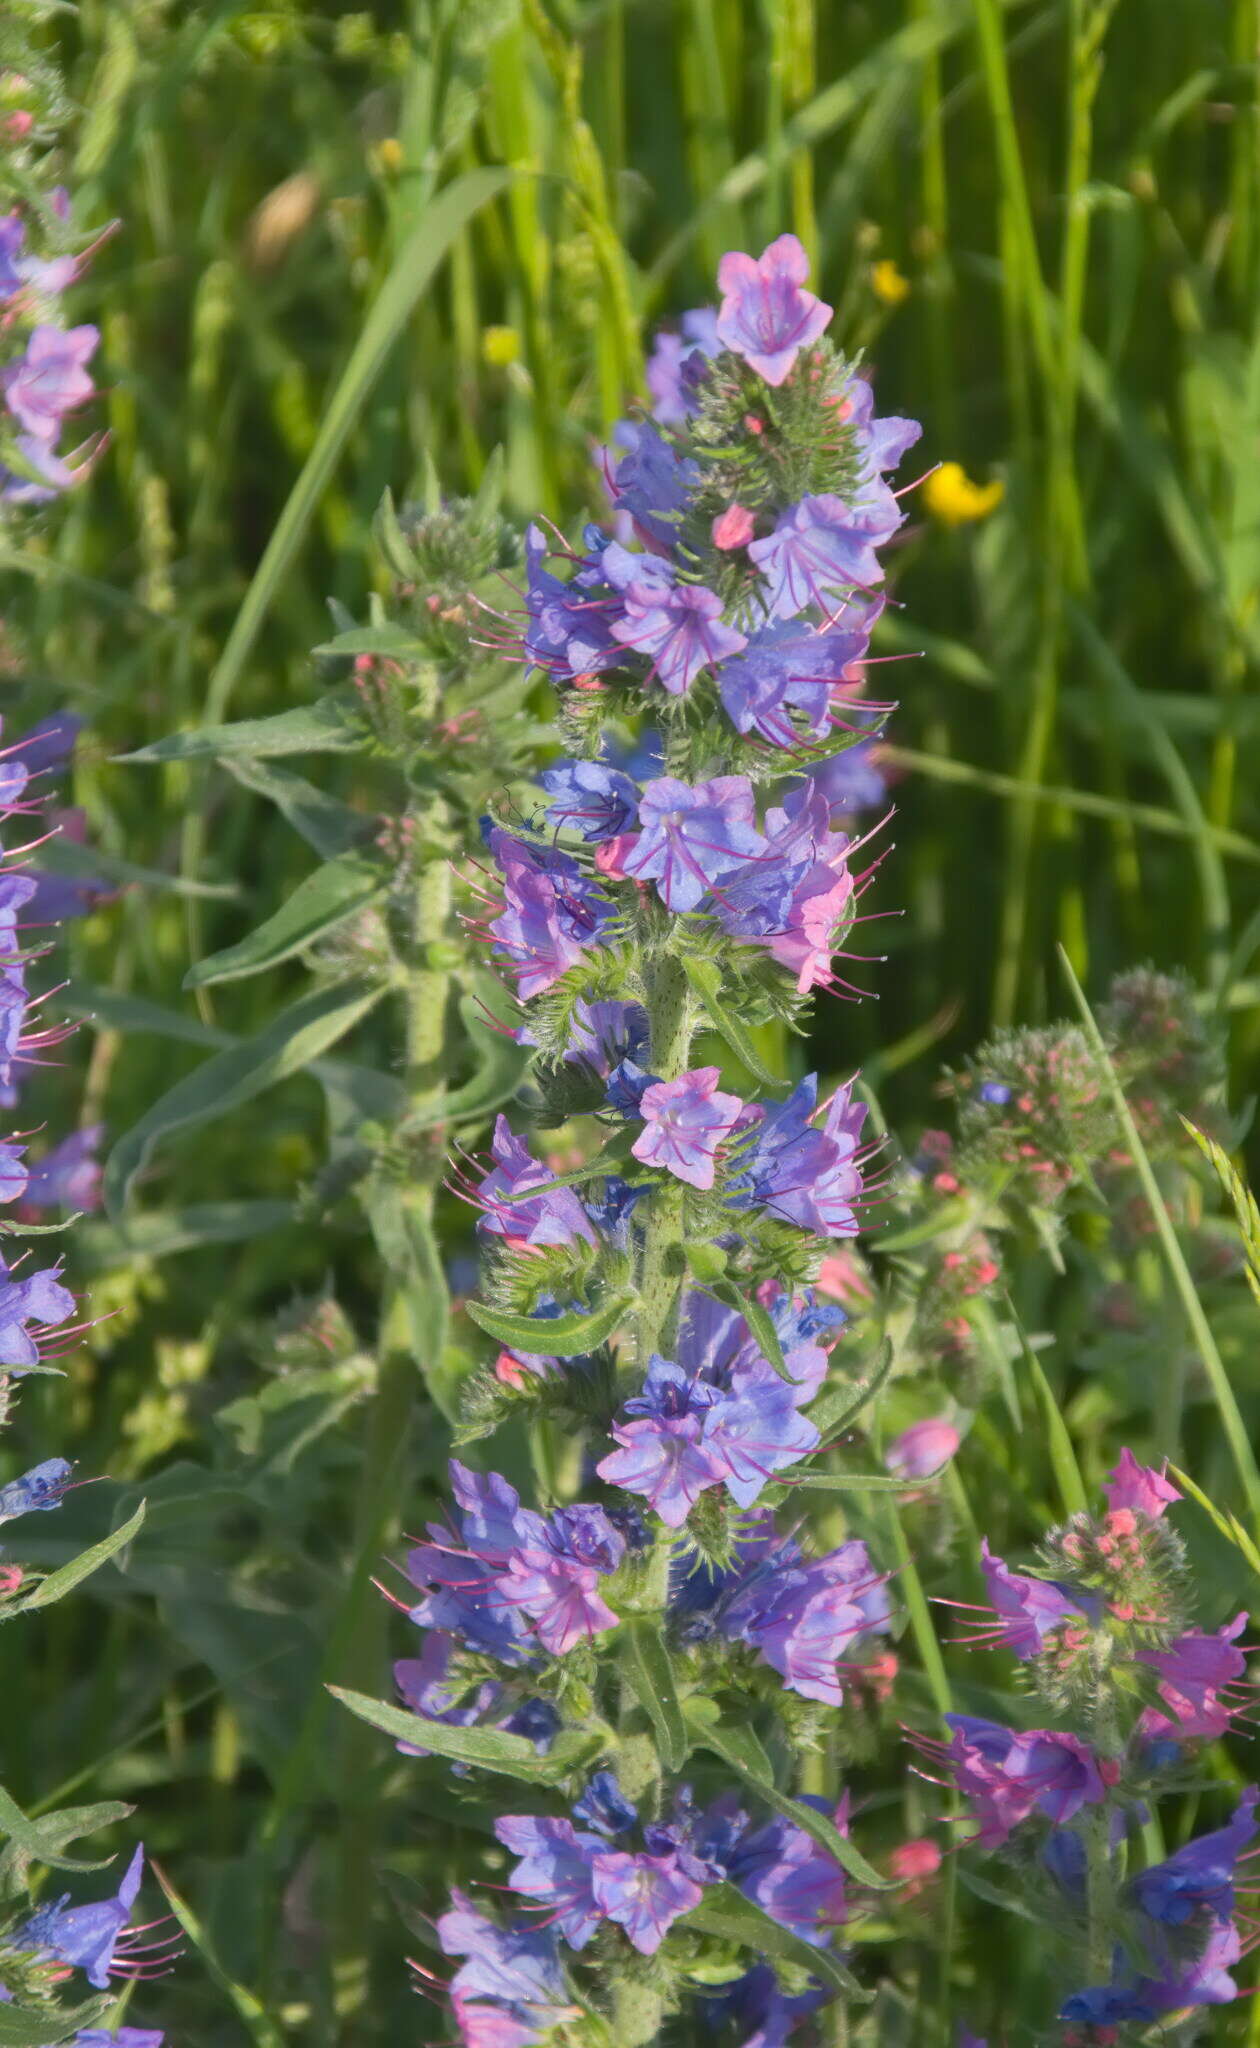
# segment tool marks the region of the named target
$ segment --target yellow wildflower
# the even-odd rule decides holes
[[[376,155],[378,165],[381,172],[388,176],[396,175],[402,167],[404,160],[404,152],[402,144],[398,138],[390,136],[382,139],[377,146]]]
[[[492,325],[484,329],[482,336],[482,353],[484,361],[492,367],[504,368],[518,360],[520,353],[520,334],[512,326]]]
[[[902,303],[912,290],[911,283],[900,270],[895,260],[887,257],[874,262],[870,272],[870,283],[875,296],[888,307],[894,308]]]
[[[1003,499],[1005,485],[1000,478],[982,485],[969,478],[960,462],[948,461],[943,463],[927,477],[922,487],[923,499],[930,514],[945,526],[952,527],[981,520],[989,515]]]

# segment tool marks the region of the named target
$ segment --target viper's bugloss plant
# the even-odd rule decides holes
[[[886,479],[920,432],[912,421],[876,417],[871,382],[823,337],[831,312],[808,288],[801,245],[784,235],[761,256],[724,259],[719,310],[693,315],[652,360],[653,415],[626,421],[603,456],[615,531],[589,525],[577,549],[538,525],[527,534],[525,615],[487,612],[487,637],[552,681],[567,751],[521,800],[491,807],[483,859],[468,867],[469,919],[518,1003],[515,1037],[535,1049],[526,1103],[538,1124],[571,1130],[573,1155],[541,1157],[502,1114],[487,1158],[457,1158],[453,1183],[477,1211],[485,1285],[468,1312],[501,1349],[466,1392],[466,1441],[521,1422],[555,1449],[537,1509],[502,1475],[451,1464],[451,1511],[404,1560],[420,1647],[396,1672],[410,1717],[355,1696],[352,1705],[415,1747],[554,1789],[555,1803],[500,1816],[494,1831],[513,1859],[506,1893],[492,1906],[459,1894],[437,1931],[456,1968],[444,1987],[465,2040],[646,2043],[706,2027],[772,2040],[825,2001],[864,1996],[845,1959],[846,1931],[886,1881],[850,1839],[848,1798],[836,1788],[801,1798],[798,1760],[887,1682],[895,1586],[861,1538],[816,1541],[798,1513],[811,1488],[849,1485],[814,1462],[865,1403],[874,1373],[832,1375],[827,1350],[845,1315],[815,1291],[830,1244],[855,1235],[883,1180],[854,1080],[821,1099],[814,1075],[789,1085],[760,1049],[802,1022],[811,991],[836,988],[878,854],[833,816],[828,771],[883,723],[865,668],[890,542],[905,516]],[[738,1093],[696,1047],[701,1033],[723,1039],[751,1079]]]
[[[19,3],[0,26],[0,201],[10,207],[0,218],[0,504],[14,520],[68,488],[83,471],[58,453],[63,421],[94,395],[86,366],[98,338],[94,326],[65,327],[60,300],[82,268],[83,239],[71,231],[69,195],[52,182],[57,119],[63,108],[57,78],[30,41],[30,29],[48,10]],[[83,2048],[159,2048],[161,2033],[104,2026],[118,1986],[164,1973],[177,1938],[132,1922],[145,1868],[143,1847],[135,1847],[114,1895],[76,1904],[71,1893],[48,1899],[45,1872],[98,1872],[104,1865],[67,1856],[67,1844],[132,1813],[116,1801],[28,1818],[6,1790],[0,1792],[0,2012],[14,2042],[75,2041]],[[41,871],[29,860],[33,849],[78,821],[49,811],[57,777],[69,763],[81,721],[54,715],[0,748],[0,814],[7,842],[0,850],[0,1103],[12,1112],[33,1069],[50,1065],[69,1030],[48,1017],[37,977],[60,923],[87,908],[97,885]],[[12,1422],[23,1384],[33,1375],[57,1375],[59,1360],[85,1326],[61,1265],[11,1243],[20,1232],[55,1233],[65,1226],[31,1222],[41,1211],[91,1208],[96,1200],[95,1131],[89,1127],[28,1155],[30,1130],[0,1142],[0,1202],[18,1205],[27,1222],[0,1221],[0,1427]],[[22,1532],[5,1543],[0,1570],[0,1622],[12,1622],[50,1605],[128,1543],[143,1520],[143,1508],[91,1550],[50,1574],[22,1557]],[[56,1454],[0,1484],[0,1520],[4,1525],[57,1510],[75,1481],[72,1463]],[[67,1987],[81,1999],[67,2005]]]
[[[1019,1660],[1031,1696],[1028,1716],[1045,1713],[1055,1725],[1016,1728],[974,1716],[949,1714],[950,1740],[915,1736],[929,1775],[961,1792],[972,1832],[958,1853],[966,1859],[981,1848],[1002,1859],[1006,1880],[1046,1931],[1066,2042],[1117,2042],[1121,2026],[1143,2027],[1194,2008],[1231,2002],[1239,1991],[1231,1972],[1251,1942],[1251,1922],[1238,1903],[1257,1832],[1255,1786],[1240,1791],[1230,1820],[1166,1855],[1156,1853],[1160,1795],[1193,1782],[1199,1746],[1225,1733],[1254,1704],[1241,1646],[1245,1611],[1211,1629],[1196,1615],[1184,1547],[1169,1514],[1182,1495],[1161,1470],[1142,1466],[1126,1448],[1111,1474],[1102,1515],[1079,1514],[1050,1532],[1030,1572],[1016,1571],[981,1545],[989,1608],[971,1606],[969,1641],[997,1646]]]

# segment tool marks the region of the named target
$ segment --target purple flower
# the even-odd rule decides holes
[[[467,1958],[451,1981],[452,2002],[463,2040],[472,2048],[527,2048],[575,2012],[566,1995],[554,1934],[548,1929],[516,1925],[504,1928],[482,1915],[463,1891],[452,1890],[452,1907],[436,1923],[443,1953]]]
[[[655,1081],[644,1090],[639,1105],[645,1128],[632,1147],[633,1155],[643,1163],[656,1166],[701,1191],[713,1188],[716,1153],[743,1108],[740,1099],[719,1090],[720,1070],[713,1066],[687,1072],[674,1081]]]
[[[85,467],[73,469],[55,451],[50,443],[36,436],[19,434],[14,447],[31,475],[0,467],[0,500],[14,504],[45,504],[59,493],[70,489],[86,474]]]
[[[876,1571],[864,1543],[856,1539],[817,1559],[807,1558],[793,1539],[777,1536],[771,1517],[765,1516],[741,1543],[731,1571],[715,1576],[702,1570],[680,1588],[676,1602],[683,1620],[683,1633],[713,1631],[752,1647],[797,1693],[838,1706],[844,1696],[838,1668],[841,1659],[862,1637],[887,1630],[890,1611],[884,1576]]]
[[[565,760],[543,771],[538,780],[553,799],[546,814],[552,825],[577,831],[588,843],[602,842],[630,830],[637,818],[638,788],[625,773],[590,760]]]
[[[888,782],[877,761],[875,740],[863,740],[829,757],[809,770],[807,780],[822,794],[832,818],[880,806],[888,794]]]
[[[1164,1926],[1182,1926],[1201,1912],[1222,1923],[1231,1920],[1235,1903],[1235,1864],[1258,1830],[1255,1815],[1258,1792],[1256,1786],[1246,1789],[1229,1824],[1192,1841],[1166,1860],[1144,1871],[1133,1881],[1132,1890],[1139,1907],[1148,1917]]]
[[[136,1848],[115,1897],[82,1907],[69,1907],[67,1895],[57,1902],[41,1908],[8,1937],[13,1946],[82,1969],[95,1989],[107,1990],[110,1978],[135,1975],[137,1950],[124,1936],[142,1880],[144,1857],[142,1844]]]
[[[0,1370],[15,1376],[40,1363],[39,1341],[49,1330],[65,1321],[76,1309],[75,1297],[61,1284],[57,1268],[45,1269],[15,1278],[0,1257]],[[35,1326],[33,1335],[29,1326]]]
[[[871,478],[861,485],[862,501],[851,506],[834,494],[811,495],[779,514],[773,533],[750,542],[747,554],[764,579],[762,599],[771,618],[791,619],[811,605],[831,614],[833,597],[865,589],[882,580],[883,570],[877,552],[905,520],[896,499],[879,478]]]
[[[957,1453],[961,1440],[958,1430],[943,1417],[925,1418],[905,1430],[886,1447],[884,1461],[889,1470],[902,1477],[925,1478],[939,1472]]]
[[[529,1816],[503,1816],[494,1823],[497,1839],[520,1859],[511,1875],[510,1889],[546,1905],[549,1921],[554,1920],[567,1942],[575,1949],[584,1948],[603,1916],[603,1908],[596,1898],[592,1875],[593,1860],[605,1846],[600,1834],[576,1830],[570,1821]]]
[[[673,696],[685,695],[704,668],[715,669],[726,656],[737,653],[747,645],[746,636],[721,622],[722,600],[706,586],[687,584],[668,586],[657,580],[630,582],[625,594],[624,615],[611,628],[614,637],[623,645],[652,658],[650,673]]]
[[[834,1931],[847,1917],[845,1875],[840,1865],[804,1830],[784,1819],[777,1818],[744,1839],[732,1863],[731,1876],[740,1889],[771,1917],[812,1946],[828,1946]],[[847,1834],[843,1803],[834,1816],[838,1826]],[[812,1798],[810,1802],[827,1812],[825,1802]]]
[[[72,256],[44,259],[22,254],[25,241],[25,223],[15,211],[0,218],[0,302],[7,302],[30,287],[46,298],[55,297],[73,281],[78,271],[78,259]]]
[[[721,1480],[739,1508],[751,1507],[775,1472],[789,1466],[819,1447],[820,1437],[815,1426],[796,1411],[802,1393],[782,1380],[767,1365],[765,1376],[743,1391],[724,1396],[705,1413],[701,1442],[718,1466]]]
[[[615,1774],[608,1769],[594,1773],[571,1809],[575,1818],[605,1837],[613,1837],[627,1831],[635,1825],[638,1817],[636,1807],[622,1795]]]
[[[644,1955],[654,1955],[673,1922],[701,1902],[703,1888],[682,1870],[676,1853],[659,1856],[602,1849],[593,1859],[592,1873],[595,1898],[602,1914],[622,1927],[634,1947]]]
[[[717,337],[715,311],[708,307],[685,312],[682,317],[680,334],[664,330],[657,332],[652,353],[646,365],[646,381],[652,401],[653,417],[662,425],[680,425],[694,408],[692,391],[683,374],[687,368],[693,372],[720,352],[721,345]]]
[[[1110,1483],[1103,1488],[1112,1512],[1123,1509],[1137,1510],[1153,1521],[1162,1517],[1168,1505],[1182,1498],[1181,1492],[1165,1479],[1167,1460],[1160,1472],[1140,1465],[1126,1446],[1121,1452],[1118,1464],[1109,1476]]]
[[[723,296],[716,323],[716,335],[723,347],[742,357],[771,386],[780,386],[790,374],[799,351],[819,338],[831,320],[832,308],[803,287],[809,273],[808,257],[797,237],[786,233],[770,244],[758,260],[738,251],[722,256],[717,277]]]
[[[39,1464],[14,1481],[0,1487],[0,1521],[7,1521],[31,1512],[52,1510],[60,1505],[70,1481],[73,1470],[73,1465],[62,1457],[54,1457]]]
[[[701,1444],[705,1411],[719,1398],[717,1390],[702,1381],[688,1377],[678,1365],[654,1353],[642,1394],[626,1404],[636,1420],[614,1424],[611,1433],[619,1448],[600,1461],[596,1471],[606,1482],[643,1497],[669,1528],[683,1525],[701,1491],[724,1476],[718,1456]]]
[[[580,1061],[602,1078],[626,1059],[635,1060],[648,1048],[649,1030],[646,1012],[639,1003],[611,1000],[589,1002],[581,998],[572,1009],[568,1042],[563,1056],[566,1062]]]
[[[559,680],[571,680],[615,666],[622,658],[621,651],[611,637],[610,626],[618,605],[606,588],[597,547],[582,560],[568,584],[544,567],[548,549],[547,537],[535,523],[527,527],[525,544],[527,621],[521,649],[525,660]],[[599,546],[604,541],[595,531]]]
[[[104,1124],[93,1124],[69,1135],[30,1167],[25,1193],[27,1201],[39,1207],[59,1207],[88,1212],[100,1206],[102,1168],[95,1155],[104,1134]]]
[[[627,1058],[619,1062],[608,1075],[605,1099],[609,1107],[628,1120],[641,1118],[643,1097],[648,1089],[660,1085],[658,1077],[641,1068],[635,1060]]]
[[[30,1175],[23,1159],[26,1147],[0,1141],[0,1202],[10,1202],[20,1199],[28,1187]]]
[[[581,1240],[594,1245],[597,1237],[575,1192],[571,1188],[550,1186],[556,1175],[533,1158],[522,1141],[513,1132],[502,1113],[496,1119],[491,1151],[495,1166],[476,1186],[476,1198],[483,1212],[477,1228],[485,1234],[500,1236],[512,1244],[569,1245]],[[546,1191],[530,1198],[519,1199],[537,1186]]]
[[[590,945],[603,943],[614,911],[602,892],[570,856],[556,850],[531,847],[496,827],[489,832],[489,846],[502,875],[503,909],[486,927],[499,953],[507,959],[514,974],[519,995],[526,1000],[544,990],[581,959]]]
[[[553,1656],[564,1655],[577,1643],[617,1626],[619,1618],[598,1592],[599,1578],[613,1566],[598,1567],[575,1557],[562,1536],[549,1526],[545,1543],[513,1553],[499,1587],[500,1599],[529,1617],[539,1642]],[[609,1532],[624,1551],[624,1543],[608,1523]]]
[[[452,1459],[449,1471],[460,1515],[453,1528],[429,1524],[430,1542],[409,1551],[405,1566],[409,1579],[426,1594],[409,1613],[418,1626],[455,1637],[471,1648],[503,1662],[517,1665],[528,1662],[534,1648],[524,1611],[502,1599],[501,1584],[514,1554],[546,1542],[546,1524],[540,1515],[521,1508],[517,1492],[498,1474],[475,1474]]]
[[[863,474],[889,471],[896,468],[909,448],[921,438],[922,428],[919,422],[896,416],[874,418],[874,391],[869,379],[856,372],[848,382],[837,408],[840,417],[852,434]]]
[[[92,398],[95,389],[85,367],[99,340],[98,330],[89,324],[64,331],[48,324],[33,327],[23,359],[4,374],[3,382],[7,406],[25,433],[49,447],[57,436],[64,414]]]
[[[877,603],[856,611],[851,624],[847,619],[822,631],[781,619],[762,628],[732,660],[725,661],[719,673],[719,688],[724,708],[736,729],[745,734],[755,730],[773,746],[796,747],[802,737],[790,714],[800,712],[806,732],[818,736],[828,731],[833,689],[846,678],[846,671],[868,651],[870,628],[881,606]]]
[[[987,1539],[982,1539],[981,1564],[991,1605],[997,1617],[996,1638],[1022,1662],[1039,1655],[1047,1636],[1066,1623],[1083,1623],[1092,1617],[1080,1600],[1089,1596],[1070,1597],[1059,1584],[1011,1572],[1003,1560],[990,1554]]]
[[[781,1105],[754,1105],[758,1118],[749,1125],[753,1141],[740,1162],[737,1186],[756,1202],[784,1220],[826,1239],[857,1235],[858,1225],[855,1208],[863,1191],[858,1157],[860,1132],[866,1115],[865,1106],[851,1101],[851,1084],[835,1092],[821,1130],[812,1123],[817,1095],[817,1076],[808,1076]]]
[[[744,776],[725,776],[690,786],[670,776],[648,782],[640,798],[639,815],[643,829],[637,845],[625,863],[625,872],[639,880],[655,879],[666,907],[675,912],[694,909],[709,888],[751,856],[763,853],[766,844],[756,830],[752,784]]]
[[[611,481],[610,492],[617,509],[629,514],[642,534],[659,547],[672,550],[680,520],[686,509],[690,491],[699,479],[699,468],[692,458],[683,457],[649,422],[627,423],[619,430],[619,438],[629,443],[629,451],[618,464]]]
[[[1207,1697],[1243,1675],[1246,1668],[1245,1657],[1233,1645],[1246,1626],[1247,1616],[1244,1611],[1216,1632],[1189,1631],[1176,1640],[1166,1651],[1138,1651],[1137,1660],[1154,1668],[1174,1691],[1201,1708]]]
[[[827,2001],[828,1994],[819,1985],[789,1997],[781,1988],[774,1970],[769,1964],[757,1964],[751,1971],[701,2001],[699,2011],[706,2034],[716,2034],[729,2024],[734,2027],[740,2048],[783,2048],[794,2028]]]
[[[451,1637],[434,1630],[425,1634],[419,1658],[396,1660],[392,1669],[396,1687],[408,1709],[417,1716],[455,1726],[470,1726],[479,1723],[502,1696],[502,1687],[490,1679],[470,1690],[451,1680],[450,1665],[455,1644]],[[401,1742],[397,1745],[401,1753],[422,1758],[431,1752],[413,1743]]]

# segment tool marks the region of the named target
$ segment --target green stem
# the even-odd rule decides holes
[[[638,1362],[644,1372],[650,1355],[669,1344],[683,1280],[683,1188],[672,1183],[652,1193],[646,1225],[640,1275]],[[665,953],[648,969],[646,994],[650,1039],[650,1069],[664,1080],[676,1079],[686,1071],[694,1025],[687,979],[677,959]],[[651,1732],[642,1728],[637,1695],[628,1681],[623,1681],[621,1705],[622,1744],[617,1771],[623,1791],[647,1811],[659,1806],[662,1778],[660,1762]],[[614,1988],[613,2037],[620,2048],[646,2048],[657,2039],[666,2014],[663,1997],[634,1974],[619,1978]],[[645,1569],[638,1608],[665,1621],[673,1540],[668,1530],[660,1529]]]

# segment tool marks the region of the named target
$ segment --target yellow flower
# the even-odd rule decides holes
[[[518,331],[511,326],[493,325],[484,329],[482,337],[482,355],[486,363],[492,367],[503,368],[515,362],[520,356],[520,337]]]
[[[870,283],[875,296],[884,304],[892,308],[901,304],[910,293],[912,286],[893,258],[882,258],[872,265],[870,273]]]
[[[952,527],[981,520],[989,515],[1003,499],[1005,486],[1000,478],[981,486],[970,479],[960,463],[947,460],[927,477],[922,487],[923,499],[930,514],[945,526]]]
[[[376,148],[377,162],[381,171],[388,176],[396,175],[402,167],[404,160],[404,151],[401,142],[395,137],[390,136],[381,140]]]

